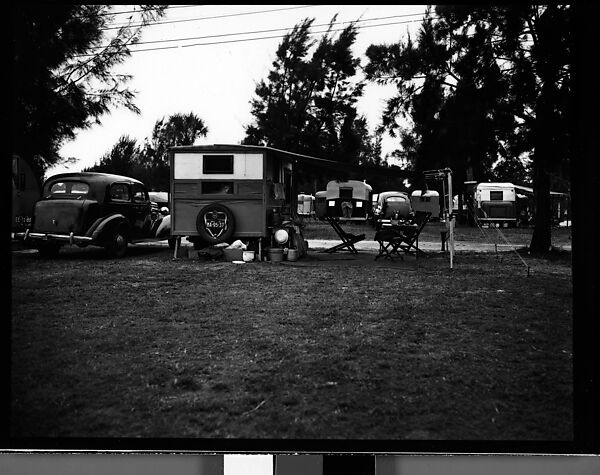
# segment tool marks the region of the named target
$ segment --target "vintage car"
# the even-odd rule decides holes
[[[37,248],[42,256],[55,256],[64,244],[75,244],[81,247],[91,245],[104,247],[111,257],[122,257],[126,252],[129,243],[135,243],[170,239],[170,216],[152,212],[152,204],[147,190],[143,183],[135,179],[123,176],[100,173],[83,172],[58,174],[47,179],[43,186],[42,197],[34,206],[32,224],[24,233],[17,233],[17,237],[30,247]]]
[[[409,197],[407,193],[399,191],[386,191],[379,194],[377,203],[373,213],[373,222],[377,230],[389,225],[394,221],[408,220],[413,211]]]

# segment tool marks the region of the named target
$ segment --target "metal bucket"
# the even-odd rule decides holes
[[[283,249],[277,248],[270,248],[268,251],[268,258],[270,261],[277,262],[283,261]]]
[[[297,261],[299,256],[299,254],[298,250],[294,249],[289,249],[287,255],[287,260],[290,261]]]

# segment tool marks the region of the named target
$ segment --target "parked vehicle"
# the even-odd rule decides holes
[[[12,161],[12,219],[11,232],[13,233],[26,231],[24,230],[31,226],[34,204],[41,198],[42,188],[30,165],[26,160],[19,156],[13,154]]]
[[[380,230],[382,227],[390,225],[393,220],[408,220],[413,212],[410,199],[406,192],[396,191],[386,191],[379,194],[377,204],[373,212],[373,220],[376,230]]]
[[[475,194],[476,208],[476,217],[479,222],[484,223],[488,223],[512,225],[516,225],[517,220],[516,205],[516,195],[515,186],[511,183],[478,183]]]
[[[322,219],[326,216],[327,212],[327,193],[324,189],[315,193],[315,215],[318,219]]]
[[[159,213],[164,216],[170,214],[169,208],[170,210],[169,193],[167,192],[161,192],[152,191],[148,192],[151,203],[153,217],[158,217]]]
[[[297,196],[297,212],[299,216],[303,216],[308,217],[313,216],[315,211],[315,196],[308,194],[302,193]]]
[[[355,180],[342,181],[332,180],[327,185],[325,192],[326,208],[317,210],[322,214],[317,216],[322,218],[326,216],[337,218],[347,221],[367,221],[370,217],[372,213],[372,187],[363,181]]]
[[[430,220],[433,221],[440,219],[440,209],[439,192],[432,190],[416,190],[411,193],[410,201],[413,211],[423,211],[431,213]]]
[[[306,251],[306,246],[297,217],[297,195],[293,186],[293,165],[301,156],[280,150],[259,146],[231,145],[176,146],[170,149],[172,220],[172,236],[178,238],[185,237],[198,249],[212,245],[237,240],[246,241],[249,249],[257,251],[260,257],[264,247],[285,247],[297,249],[302,256]]]
[[[149,195],[143,183],[132,178],[111,174],[83,172],[58,174],[47,179],[43,186],[43,198],[35,203],[31,225],[24,233],[17,233],[17,237],[29,246],[37,248],[43,256],[55,256],[63,245],[68,244],[83,247],[91,245],[104,247],[112,257],[122,257],[126,253],[128,244],[134,243],[163,240],[170,238],[169,216],[153,217]]]

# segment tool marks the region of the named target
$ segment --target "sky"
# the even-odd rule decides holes
[[[343,29],[349,21],[361,20],[353,54],[366,64],[365,50],[372,44],[391,44],[406,40],[407,34],[415,35],[426,8],[420,5],[172,5],[159,23],[144,28],[140,42],[131,50],[136,50],[115,72],[132,75],[127,87],[136,92],[135,103],[141,111],[140,116],[121,107],[101,117],[101,124],[77,132],[75,140],[65,143],[60,151],[62,158],[76,158],[75,164],[54,166],[47,171],[47,176],[68,171],[80,171],[97,163],[124,134],[136,139],[141,146],[145,138],[150,137],[156,121],[177,113],[187,114],[192,112],[203,120],[210,132],[195,144],[237,144],[244,138],[244,127],[252,122],[250,104],[257,83],[266,78],[283,35],[305,18],[315,18],[311,31],[324,33],[331,19],[337,14],[335,29]],[[395,87],[369,84],[357,106],[359,112],[367,117],[371,132],[376,127],[386,102],[394,93]],[[397,148],[396,141],[386,136],[383,142],[384,155]],[[115,5],[114,12],[131,11],[131,5]],[[121,13],[114,18],[119,25],[127,15]],[[312,38],[319,39],[323,34],[316,34]]]

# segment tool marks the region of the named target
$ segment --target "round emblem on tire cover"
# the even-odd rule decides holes
[[[230,209],[222,204],[218,203],[213,203],[204,207],[198,214],[196,220],[196,229],[201,239],[212,245],[225,242],[233,236],[235,229],[235,219]]]
[[[224,233],[227,231],[228,225],[228,218],[226,213],[219,211],[210,211],[204,214],[204,226],[207,232],[212,238],[217,239]]]

